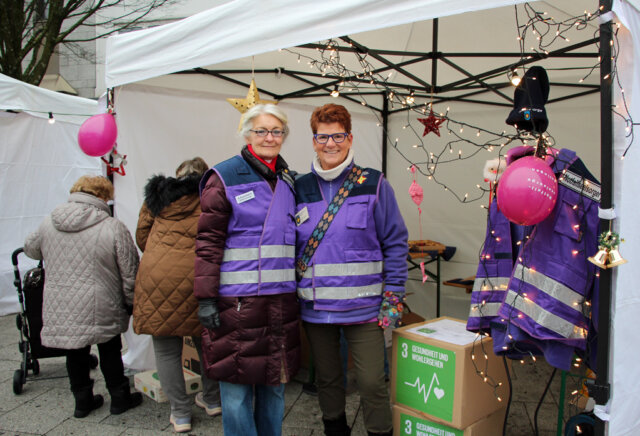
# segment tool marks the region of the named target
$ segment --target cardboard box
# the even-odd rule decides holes
[[[493,344],[491,338],[478,336],[474,333],[468,332],[464,321],[446,317],[398,328],[393,333],[391,394],[393,403],[411,409],[425,419],[447,425],[456,429],[463,429],[504,407],[508,399],[508,386],[506,373],[503,362],[493,352]],[[493,387],[499,383],[503,385]]]
[[[458,429],[436,422],[428,420],[411,410],[397,405],[393,407],[393,420],[394,436],[492,436],[501,435],[506,411],[506,403],[504,407],[488,416],[477,421],[464,429]]]
[[[134,385],[136,390],[143,393],[159,403],[168,401],[167,395],[163,392],[158,375],[156,370],[150,370],[136,374],[134,378]],[[200,376],[186,369],[183,369],[183,373],[185,380],[186,390],[188,394],[195,393],[202,390],[202,385]]]
[[[402,321],[402,325],[405,326],[412,324],[424,322],[425,318],[420,315],[416,313],[411,311],[403,312]],[[393,329],[385,329],[384,332],[385,346],[387,349],[392,346],[392,333]]]
[[[182,356],[183,367],[188,370],[193,372],[201,376],[201,367],[198,353],[194,343],[191,337],[187,336],[188,337],[184,337]]]

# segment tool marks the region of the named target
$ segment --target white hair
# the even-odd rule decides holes
[[[284,134],[282,139],[285,139],[289,133],[288,124],[288,119],[285,113],[277,106],[273,104],[260,104],[252,107],[243,114],[239,130],[239,134],[243,137],[248,138],[250,134],[250,131],[253,127],[253,119],[260,115],[266,114],[271,115],[278,119],[283,125]]]

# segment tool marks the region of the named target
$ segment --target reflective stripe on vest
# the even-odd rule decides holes
[[[497,303],[488,303],[473,305],[471,308],[469,315],[470,318],[477,317],[493,317],[497,316],[499,310],[502,304],[501,302]]]
[[[382,284],[373,284],[373,285],[353,287],[319,287],[315,288],[316,294],[316,299],[346,300],[381,295],[383,289]],[[313,288],[298,288],[298,296],[303,299],[308,300],[314,300]]]
[[[286,282],[295,281],[295,268],[287,269],[251,271],[224,271],[220,272],[220,285],[226,285],[249,284],[267,283]]]
[[[507,290],[510,277],[480,277],[475,280],[472,292],[495,291],[505,291]]]
[[[279,258],[281,257],[294,258],[295,254],[295,247],[287,245],[265,245],[258,248],[256,247],[252,248],[228,248],[224,250],[223,262],[257,260],[260,258]]]
[[[561,336],[567,339],[584,339],[586,336],[586,330],[576,326],[570,322],[546,310],[538,305],[532,300],[519,294],[513,290],[509,290],[505,299],[505,303],[528,316],[541,326],[556,333]]]
[[[318,264],[306,270],[303,277],[310,279],[314,277],[347,276],[354,276],[374,274],[378,274],[382,273],[382,261],[378,261],[376,262],[362,262],[350,263],[328,264]]]
[[[557,300],[576,311],[582,313],[582,304],[584,297],[577,292],[557,281],[542,274],[530,268],[526,268],[522,264],[518,264],[513,274],[513,278],[520,280],[531,285]],[[532,319],[537,320],[537,318]]]
[[[496,317],[501,304],[508,288],[510,277],[477,277],[472,292],[474,292],[473,298],[481,301],[476,303],[472,303],[468,317]]]

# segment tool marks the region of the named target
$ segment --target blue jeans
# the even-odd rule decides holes
[[[284,414],[284,397],[285,385],[281,384],[276,386],[235,384],[219,381],[222,406],[222,413],[223,427],[225,436],[280,436],[282,432],[282,422]]]

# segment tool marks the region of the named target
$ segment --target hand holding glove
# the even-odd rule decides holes
[[[405,294],[402,292],[384,291],[383,298],[378,316],[378,324],[384,329],[392,329],[400,326],[404,308]]]
[[[207,298],[203,299],[199,299],[199,303],[198,318],[200,322],[205,328],[210,329],[216,329],[220,327],[220,316],[217,305],[217,298]]]

